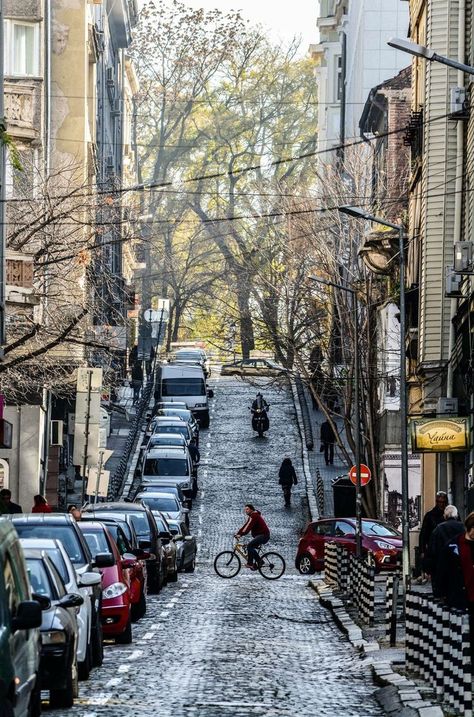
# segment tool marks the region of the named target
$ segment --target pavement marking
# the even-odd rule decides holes
[[[165,605],[165,608],[170,609],[174,608],[176,604],[176,600],[172,600],[174,601],[171,601]]]
[[[167,617],[169,613],[169,611],[165,610],[160,613],[159,617]]]
[[[118,669],[118,673],[127,673],[130,669],[131,666],[129,665],[119,665]]]
[[[199,523],[200,524],[202,524],[202,517],[201,513],[198,517]]]
[[[111,693],[99,693],[83,701],[85,704],[96,705],[105,705],[110,699],[112,695]]]
[[[198,532],[198,537],[201,537],[202,535],[202,529],[199,529]]]
[[[206,445],[207,448],[210,448],[211,446],[211,442],[207,442]]]
[[[144,640],[148,640],[153,638],[154,636],[154,632],[148,632],[144,634],[141,639]]]
[[[205,492],[202,488],[201,493],[201,498],[203,499],[205,495]]]
[[[105,685],[106,688],[110,688],[118,686],[122,681],[122,678],[118,677],[113,677],[115,678],[110,679]]]
[[[142,656],[143,655],[143,651],[141,650],[135,650],[129,655],[128,655],[126,659],[130,660],[134,660]]]

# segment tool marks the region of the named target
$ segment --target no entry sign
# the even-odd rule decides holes
[[[364,464],[360,464],[360,478],[361,486],[365,486],[369,482],[371,478],[371,472],[368,466]],[[349,472],[349,477],[352,483],[355,485],[357,484],[357,467],[353,465]]]

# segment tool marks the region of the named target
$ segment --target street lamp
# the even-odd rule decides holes
[[[356,290],[351,288],[319,277],[309,276],[309,279],[318,283],[337,288],[351,294],[353,298],[354,324],[355,341],[354,362],[354,404],[355,444],[356,489],[356,557],[360,559],[362,556],[362,512],[361,489],[360,458],[360,370],[360,360],[358,334],[359,336],[358,305],[358,298]]]
[[[474,75],[474,67],[465,64],[438,54],[432,49],[415,43],[408,40],[397,38],[392,38],[386,43],[395,49],[405,52],[414,56],[422,58],[432,62],[437,62],[448,66],[468,74]]]
[[[405,292],[404,227],[400,224],[396,224],[384,219],[370,214],[358,207],[344,206],[337,208],[341,213],[388,227],[397,231],[399,239],[399,260],[400,302],[399,306],[400,312],[400,410],[401,432],[401,482],[402,504],[403,573],[405,586],[408,587],[410,579],[409,515],[409,492],[407,431],[408,419],[406,385],[405,344],[406,325],[405,308]]]

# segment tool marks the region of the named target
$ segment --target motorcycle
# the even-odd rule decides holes
[[[265,432],[269,430],[269,421],[267,409],[261,408],[251,409],[252,413],[252,429],[257,432],[259,437],[262,438]]]

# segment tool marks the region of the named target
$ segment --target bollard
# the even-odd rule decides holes
[[[399,574],[394,574],[396,575],[391,576],[391,594],[391,604],[390,627],[389,636],[390,634],[390,646],[394,647],[396,643],[397,621],[397,605],[398,601],[399,579]]]

